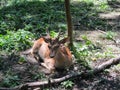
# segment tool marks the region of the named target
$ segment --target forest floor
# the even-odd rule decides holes
[[[119,7],[112,12],[108,13],[99,13],[100,18],[104,18],[105,19],[114,27],[112,31],[113,32],[115,32],[115,34],[111,35],[111,32],[103,31],[99,29],[93,30],[85,30],[80,28],[82,27],[74,27],[74,42],[80,43],[84,43],[84,42],[86,39],[96,46],[100,47],[100,49],[97,53],[96,51],[87,59],[91,59],[91,62],[90,60],[89,65],[93,68],[103,63],[111,58],[113,58],[119,56],[120,52],[120,9],[120,4],[118,4]],[[38,63],[34,62],[27,62],[21,57],[19,53],[18,54],[14,53],[10,55],[5,55],[3,52],[0,57],[1,61],[0,62],[1,69],[0,74],[0,85],[5,87],[16,86],[20,84],[28,82],[41,81],[47,80],[48,77],[50,77],[50,75],[45,75],[44,71],[46,71],[46,69],[42,68]],[[44,88],[44,90],[87,90],[119,90],[120,88],[120,64],[116,64],[118,65],[113,65],[108,69],[106,69],[102,72],[92,76],[93,77],[83,78],[85,79],[78,78],[70,81],[72,81],[73,82],[72,87],[68,88],[64,87],[66,86],[62,84],[56,84],[55,86],[48,88]],[[79,71],[83,71],[83,72],[87,70],[82,64],[74,62],[73,69],[67,72],[59,72],[59,76],[57,73],[55,77],[55,78],[64,76],[65,75],[70,73],[75,70],[76,72]],[[105,55],[101,57],[101,53]],[[81,38],[84,36],[86,38]],[[76,69],[77,67],[77,71]]]
[[[2,70],[0,72],[0,82],[2,82],[3,78],[7,77],[4,82],[5,84],[7,83],[11,85],[16,84],[14,85],[18,85],[21,83],[37,81],[48,80],[46,79],[50,76],[44,74],[44,70],[46,73],[46,69],[44,69],[33,61],[32,64],[28,62],[19,62],[20,58],[20,55],[13,54],[9,56],[5,55],[1,56],[2,62],[1,60],[2,68],[1,66]],[[64,86],[59,86],[57,85],[53,87],[51,87],[51,90],[84,90],[119,90],[120,88],[120,64],[116,65],[114,65],[107,69],[103,72],[88,78],[83,79],[79,78],[72,80],[73,83],[74,81],[74,86],[73,84],[72,88],[66,89],[65,88]],[[107,58],[100,58],[98,59],[94,57],[92,61],[91,67],[93,68],[103,63],[111,58],[119,56],[120,52],[120,32],[119,30],[115,31],[116,35],[114,38],[114,40],[110,40],[103,37],[106,33],[105,31],[97,30],[86,30],[80,31],[82,30],[77,30],[73,33],[75,33],[74,40],[77,42],[81,42],[82,40],[82,35],[84,35],[87,37],[89,37],[89,40],[93,42],[91,43],[98,44],[101,48],[101,52],[106,52],[108,49],[108,53],[113,53],[109,55],[109,58],[107,55]],[[84,71],[87,69],[83,67],[85,66],[81,66],[81,64],[77,63],[78,64],[74,64],[74,69],[73,69],[66,73],[59,73],[59,75],[54,77],[61,77],[68,74],[73,71],[74,71],[75,68],[80,71]],[[21,59],[22,61],[22,58]]]
[[[114,28],[113,29],[112,31],[116,33],[116,35],[112,41],[112,39],[108,39],[103,36],[106,34],[106,31],[102,31],[98,29],[99,30],[86,30],[76,29],[75,34],[75,40],[79,42],[81,42],[82,38],[81,40],[82,35],[88,36],[86,37],[95,44],[96,44],[101,47],[103,51],[101,52],[105,52],[107,51],[113,53],[109,56],[113,56],[112,55],[115,57],[116,57],[120,55],[120,4],[118,4],[119,8],[115,9],[113,12],[105,13],[99,13],[100,18],[103,18],[107,20],[108,22],[108,23],[112,24]],[[119,90],[120,88],[120,83],[119,85],[120,77],[120,64],[116,65],[112,65],[109,69],[107,69],[103,72],[96,75],[92,77],[84,79],[79,81],[78,79],[77,82],[74,87],[73,90],[85,90],[83,89],[88,90]],[[106,62],[104,61],[109,60],[109,58],[106,59],[102,58],[98,60],[97,61],[94,57],[93,59],[93,63],[92,61],[93,69],[96,66],[101,65],[99,64]]]
[[[98,45],[99,44],[103,51],[103,52],[107,52],[106,51],[113,53],[109,56],[114,55],[112,56],[116,57],[120,55],[120,8],[118,8],[112,12],[106,13],[99,13],[99,16],[102,18],[106,19],[108,22],[109,23],[113,25],[114,26],[115,26],[112,31],[116,33],[116,35],[113,40],[111,38],[111,40],[104,37],[104,36],[106,33],[106,31],[102,31],[98,29],[99,30],[85,30],[77,29],[75,32],[75,40],[79,41],[77,42],[81,41],[81,39],[82,35],[86,35],[89,40],[93,42],[93,43]],[[119,85],[120,77],[120,64],[116,65],[114,65],[110,67],[111,68],[105,70],[105,72],[100,73],[92,77],[84,79],[79,81],[78,79],[77,81],[77,85],[76,83],[73,89],[74,90],[85,90],[83,89],[88,90],[119,90],[120,88],[120,83]],[[95,66],[101,65],[99,64],[106,62],[104,61],[109,60],[108,58],[106,59],[102,58],[98,60],[93,60],[92,64],[94,69]],[[120,6],[120,4],[117,5]],[[93,59],[95,59],[94,57]]]
[[[120,88],[120,84],[118,83],[120,80],[120,64],[116,64],[118,65],[113,65],[108,69],[107,69],[103,72],[93,76],[94,77],[87,78],[82,80],[80,79],[82,81],[77,81],[77,85],[74,86],[78,87],[72,90],[85,90],[83,89],[88,90],[119,90]],[[120,31],[115,31],[117,34],[115,38],[115,41],[107,39],[102,38],[100,37],[106,33],[103,31],[98,30],[90,31],[91,30],[87,31],[83,30],[84,31],[76,31],[76,36],[75,36],[78,41],[79,41],[82,39],[80,38],[80,40],[78,38],[80,34],[80,37],[81,37],[81,35],[85,35],[90,38],[88,39],[90,40],[94,43],[98,43],[99,41],[99,44],[102,49],[102,53],[106,52],[108,50],[109,53],[113,53],[109,55],[108,54],[107,58],[102,57],[104,58],[95,59],[97,58],[92,58],[92,62],[91,67],[94,68],[97,66],[98,66],[106,61],[108,61],[110,58],[117,57],[120,55],[120,41],[119,43],[120,37]],[[94,53],[93,57],[94,56],[99,52],[95,53]],[[115,42],[116,40],[117,42],[117,43]],[[78,37],[77,35],[78,33]]]

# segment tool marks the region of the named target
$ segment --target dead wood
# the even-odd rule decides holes
[[[79,77],[80,78],[84,78],[89,76],[89,77],[95,74],[97,74],[101,72],[105,69],[111,66],[112,65],[114,65],[120,62],[120,56],[116,57],[118,58],[114,58],[107,61],[98,66],[97,66],[92,70],[90,70],[86,72],[74,72],[68,75],[64,76],[60,78],[54,79],[50,79],[46,81],[39,82],[38,80],[38,82],[34,82],[23,84],[14,88],[0,88],[0,90],[28,90],[28,88],[33,88],[31,89],[38,87],[48,87],[50,85],[59,83],[69,79],[74,79]]]

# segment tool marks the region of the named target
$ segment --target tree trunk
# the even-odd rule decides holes
[[[65,4],[66,12],[67,26],[68,32],[68,36],[70,39],[70,44],[69,44],[71,48],[73,44],[72,34],[73,34],[72,28],[72,24],[70,10],[70,0],[65,0]]]

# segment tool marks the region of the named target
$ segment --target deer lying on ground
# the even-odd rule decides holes
[[[61,69],[64,69],[69,68],[72,64],[72,56],[70,51],[68,47],[64,45],[67,41],[68,43],[68,38],[63,38],[65,39],[59,40],[58,38],[56,39],[51,41],[49,45],[48,46],[50,50],[50,55],[49,55],[55,62],[55,66],[54,64],[55,68]]]
[[[36,60],[42,59],[43,62],[40,64],[44,67],[47,68],[50,72],[55,70],[54,64],[54,60],[50,58],[49,54],[50,56],[50,51],[48,47],[48,45],[51,39],[49,34],[47,32],[47,36],[44,36],[35,41],[31,49],[28,50],[24,52],[21,53],[25,55],[31,54]]]
[[[31,54],[35,56],[36,54],[37,53],[43,61],[43,63],[41,63],[41,65],[48,69],[50,72],[50,73],[54,72],[56,68],[60,69],[64,69],[69,68],[72,64],[72,56],[70,51],[68,47],[64,45],[68,40],[68,38],[65,38],[61,40],[59,40],[60,32],[59,33],[59,34],[57,38],[51,38],[49,34],[45,37],[39,38],[41,39],[36,40],[33,46],[30,51]]]
[[[44,36],[35,41],[34,42],[33,46],[31,46],[33,47],[28,50],[21,53],[26,55],[30,54],[36,59],[38,59],[37,55],[39,55],[40,58],[43,59],[47,57],[48,55],[49,57],[49,51],[48,44],[51,38],[50,37],[49,33],[47,31],[47,36]]]

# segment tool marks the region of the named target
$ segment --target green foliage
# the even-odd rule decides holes
[[[86,35],[82,35],[82,39],[84,40],[86,45],[89,46],[89,45],[93,46],[93,43],[88,39]]]
[[[120,71],[120,64],[117,65],[113,67],[114,71],[115,72],[120,73],[119,69]]]
[[[33,79],[38,80],[38,79],[42,80],[45,79],[45,74],[41,73],[37,73],[33,75]]]
[[[72,81],[68,80],[66,81],[65,81],[61,83],[62,87],[69,88],[71,88],[74,84]]]
[[[7,76],[7,78],[6,76],[0,86],[9,87],[13,87],[19,85],[19,82],[17,81],[21,80],[17,77],[19,76]]]
[[[114,65],[110,68],[112,69],[106,69],[105,72],[108,73],[108,72],[111,73],[120,73],[120,64],[116,64],[118,65]]]
[[[111,58],[109,57],[113,58],[114,57],[113,53],[109,50],[110,51],[106,51],[102,53],[103,52],[97,52],[94,54],[94,58],[91,59],[93,60],[100,59],[103,58],[107,58],[107,57]]]
[[[16,50],[17,51],[23,50],[29,47],[30,47],[31,43],[32,45],[31,41],[32,39],[33,41],[34,35],[28,31],[22,30],[24,29],[19,29],[17,32],[13,31],[7,31],[7,34],[5,35],[0,35],[0,50],[12,51]]]
[[[116,33],[111,31],[107,31],[105,34],[100,36],[100,37],[104,39],[108,39],[113,40],[114,38],[117,34]]]
[[[0,18],[1,28],[0,33],[5,33],[6,30],[16,30],[21,29],[28,30],[35,33],[41,33],[45,32],[45,28],[48,27],[51,29],[58,29],[58,26],[62,28],[65,28],[65,23],[64,25],[65,19],[64,5],[63,1],[59,0],[57,1],[53,1],[37,0],[13,0],[4,2],[9,4],[5,5],[7,7],[2,7],[0,10]]]
[[[51,30],[50,35],[52,38],[57,37],[58,34],[54,31],[52,31]]]
[[[109,7],[108,2],[107,0],[100,1],[100,0],[78,0],[78,1],[81,1],[81,2],[83,1],[89,4],[89,3],[93,3],[94,4],[94,7],[97,11],[104,11],[111,7]],[[77,0],[76,0],[77,1]]]
[[[109,57],[113,58],[114,56],[113,57],[113,52],[110,51],[112,51],[111,48],[107,48],[106,50],[101,49],[104,47],[100,46],[98,46],[95,42],[94,44],[91,40],[90,41],[86,35],[82,35],[83,42],[82,43],[74,42],[74,46],[72,50],[74,55],[77,59],[76,58],[77,62],[79,62],[83,64],[83,65],[89,67],[90,66],[92,61],[98,60],[104,58],[111,58]]]
[[[21,29],[28,30],[37,34],[39,33],[43,33],[45,32],[45,28],[49,26],[50,30],[54,30],[58,31],[58,29],[59,27],[65,30],[66,30],[66,24],[65,13],[64,0],[25,0],[6,0],[8,1],[1,0],[3,1],[0,1],[4,3],[0,10],[0,24],[1,22],[0,29],[0,33],[4,34],[8,30],[16,30]],[[96,0],[74,0],[77,2],[72,2],[71,5],[71,12],[73,19],[73,21],[76,20],[82,25],[85,27],[94,29],[98,28],[103,29],[106,27],[110,27],[111,26],[106,24],[106,20],[102,19],[99,18],[98,13],[99,12],[104,11],[109,8],[107,2],[107,0],[102,1]]]
[[[25,62],[26,62],[26,61],[24,57],[20,57],[18,63],[21,64]]]
[[[84,41],[84,43],[74,43],[74,47],[77,49],[74,51],[73,52],[78,59],[81,60],[87,60],[90,55],[91,57],[91,53],[93,53],[90,51],[95,50],[98,48],[91,42],[93,41],[91,41],[86,37],[88,36],[83,35],[82,38]]]
[[[6,73],[6,74],[3,79],[3,82],[1,83],[0,84],[1,87],[14,87],[20,84],[19,82],[20,78],[16,75],[13,75],[9,69]]]
[[[51,31],[50,32],[50,36],[53,38],[57,37],[59,33],[60,32],[56,32],[53,30]],[[64,36],[62,38],[67,34],[63,34],[60,36]],[[61,31],[62,34],[64,31]]]
[[[78,23],[74,23],[84,27],[86,30],[86,28],[93,29],[99,29],[103,30],[106,29],[107,26],[107,29],[110,29],[111,25],[109,25],[105,19],[103,19],[99,18],[99,14],[97,13],[102,12],[104,12],[108,9],[110,9],[109,4],[108,6],[107,0],[102,1],[98,0],[74,0],[77,2],[73,2],[71,5],[71,11],[73,18],[74,21]]]

